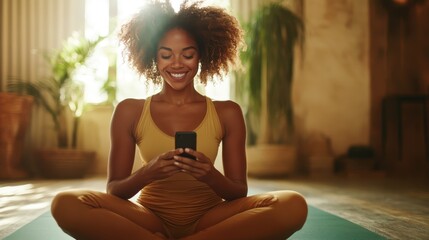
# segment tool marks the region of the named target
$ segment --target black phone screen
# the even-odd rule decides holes
[[[196,150],[196,133],[192,131],[179,131],[181,132],[176,132],[175,137],[175,148],[190,148],[194,150]],[[195,157],[191,155],[186,153],[182,153],[181,156],[193,159],[195,160],[196,159]]]

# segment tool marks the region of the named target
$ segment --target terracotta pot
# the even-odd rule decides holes
[[[0,179],[12,179],[23,178],[28,175],[26,171],[24,171],[22,161],[22,155],[25,137],[30,122],[31,114],[31,110],[33,103],[33,98],[30,96],[20,95],[9,93],[1,93],[0,94]]]
[[[38,158],[39,168],[41,173],[43,177],[50,178],[82,178],[87,174],[89,169],[93,164],[96,155],[94,151],[87,151],[72,149],[63,149],[59,148],[57,149],[53,149],[41,150],[37,152]]]
[[[292,145],[258,145],[256,146],[248,147],[246,151],[247,153],[247,164],[248,172],[249,176],[255,177],[268,178],[285,177],[293,173],[295,170],[297,155],[296,147]]]

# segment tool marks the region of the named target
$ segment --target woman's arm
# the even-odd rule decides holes
[[[226,200],[233,200],[247,195],[247,177],[245,147],[246,130],[242,112],[238,104],[231,101],[225,102],[216,102],[215,104],[223,129],[223,139],[222,139],[224,175],[217,170],[213,165],[211,160],[206,157],[203,153],[195,151],[191,149],[186,149],[187,152],[197,157],[197,161],[185,158],[179,156],[175,156],[175,164],[180,167],[183,171],[187,172],[192,175],[197,179],[207,184],[221,197]]]
[[[172,151],[162,154],[131,174],[134,160],[136,141],[134,133],[145,102],[141,100],[127,99],[118,104],[113,115],[111,123],[111,147],[108,166],[108,174],[107,193],[117,196],[124,199],[129,199],[139,192],[143,187],[155,180],[168,177],[180,170],[174,165],[172,160],[174,155],[179,153],[176,151]]]
[[[226,200],[231,200],[242,197],[247,196],[247,175],[246,154],[245,150],[246,144],[246,130],[245,123],[240,106],[234,102],[230,101],[218,102],[216,108],[224,130],[224,136],[222,140],[222,156],[224,175],[220,174],[222,177],[213,178],[214,181],[210,182],[211,187]]]
[[[144,102],[139,104],[138,100],[131,99],[127,99],[118,104],[114,112],[111,123],[110,134],[111,142],[108,166],[108,174],[107,193],[112,194],[125,199],[128,199],[135,195],[144,185],[151,181],[148,179],[137,180],[141,174],[137,174],[137,172],[131,175],[135,153],[135,140],[133,132],[138,121],[138,117],[141,113]]]

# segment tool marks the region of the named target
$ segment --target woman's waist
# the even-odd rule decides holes
[[[140,194],[139,201],[148,202],[152,204],[160,205],[164,205],[173,204],[176,206],[203,205],[207,203],[220,201],[221,199],[207,184],[200,182],[196,180],[191,180],[165,179],[167,180],[156,181],[148,185],[141,190]]]
[[[222,200],[209,186],[196,180],[192,181],[185,180],[181,181],[176,180],[172,182],[168,180],[163,180],[154,182],[141,190],[138,202],[151,210],[166,221],[176,225],[188,224],[200,218],[200,216],[221,202]]]

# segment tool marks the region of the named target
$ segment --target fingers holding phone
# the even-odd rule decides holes
[[[197,137],[195,132],[177,132],[175,136],[175,142],[176,149],[183,149],[182,153],[175,157],[175,164],[182,169],[182,171],[190,174],[196,178],[202,181],[208,177],[213,171],[214,167],[212,162],[202,153],[197,151],[196,140]]]
[[[147,174],[154,177],[152,178],[156,180],[161,179],[163,179],[169,177],[181,171],[181,168],[174,164],[174,156],[178,155],[181,151],[177,149],[176,149],[161,154],[150,161],[144,166],[145,172]]]

